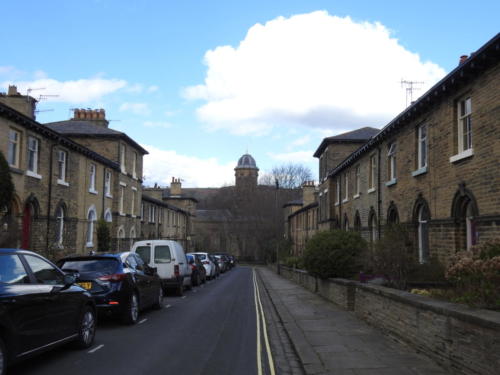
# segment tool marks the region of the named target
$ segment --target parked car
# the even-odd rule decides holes
[[[209,259],[211,260],[214,266],[215,272],[214,277],[217,278],[219,277],[221,272],[218,258],[217,258],[212,254],[208,254]]]
[[[138,254],[146,264],[157,269],[157,272],[161,280],[164,291],[173,290],[179,296],[183,294],[184,288],[192,288],[192,283],[191,279],[192,269],[189,267],[183,247],[177,241],[167,240],[148,240],[135,242],[132,247],[131,252]]]
[[[227,259],[224,255],[220,254],[216,254],[213,256],[215,256],[218,262],[220,269],[221,273],[224,273],[230,269],[229,267],[229,263]]]
[[[67,275],[51,262],[39,255],[31,251],[15,249],[0,249],[0,375],[5,373],[7,365],[68,342],[75,342],[78,347],[87,348],[91,346],[94,340],[96,325],[96,307],[91,295],[86,290],[74,284],[76,278],[72,275]]]
[[[84,256],[77,256],[65,257],[57,262],[63,271],[75,275],[77,284],[88,290],[94,299],[99,313],[112,314],[121,318],[122,322],[126,324],[136,324],[140,311],[148,307],[159,309],[163,306],[163,291],[160,279],[155,269],[147,266],[137,254],[128,252],[103,254]]]
[[[196,254],[195,254],[190,253],[186,254],[188,261],[189,264],[192,269],[192,285],[197,286],[201,285],[201,284],[206,282],[206,271],[199,257],[196,256]]]
[[[207,279],[212,279],[217,276],[216,275],[216,267],[214,263],[210,258],[208,253],[204,252],[196,252],[195,255],[199,257],[206,271],[206,275]]]

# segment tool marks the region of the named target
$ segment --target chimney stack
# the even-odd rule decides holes
[[[170,187],[170,196],[181,196],[182,189],[181,186],[181,182],[180,178],[178,179],[172,177],[172,181]]]
[[[303,198],[302,197],[304,207],[314,202],[315,200],[315,194],[316,188],[314,182],[315,181],[305,181],[302,186],[302,190]]]
[[[468,55],[462,55],[461,57],[460,55],[459,64],[460,65],[461,65],[468,59]]]
[[[28,117],[35,120],[35,112],[37,100],[27,95],[23,95],[18,92],[17,86],[13,85],[9,85],[7,93],[0,93],[0,102],[10,107]]]
[[[74,114],[72,120],[78,120],[91,121],[96,124],[107,128],[110,122],[106,120],[105,113],[105,109],[78,109],[74,109]]]

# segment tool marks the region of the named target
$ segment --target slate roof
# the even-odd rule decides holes
[[[61,134],[71,137],[101,137],[118,138],[123,140],[130,144],[139,150],[144,154],[148,154],[148,151],[143,148],[139,144],[122,132],[118,131],[96,124],[96,120],[68,120],[64,121],[54,122],[43,124],[47,127]]]
[[[142,200],[159,205],[160,206],[168,208],[175,211],[184,213],[188,215],[190,215],[190,213],[189,212],[178,207],[174,206],[162,201],[144,194],[143,192],[142,196]]]
[[[314,154],[314,157],[320,157],[326,147],[331,144],[336,143],[364,143],[380,132],[380,129],[375,128],[371,127],[365,127],[341,134],[335,136],[324,138],[320,145]]]
[[[97,153],[79,144],[62,134],[30,118],[10,107],[0,102],[0,115],[14,121],[15,123],[40,134],[70,149],[78,152],[90,158],[119,171],[119,166],[117,162],[112,161]]]
[[[303,205],[303,201],[300,199],[298,200],[293,200],[288,202],[283,205],[283,207],[292,206],[300,205],[301,206]]]

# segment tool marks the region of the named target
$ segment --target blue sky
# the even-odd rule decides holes
[[[500,5],[498,1],[299,1],[143,1],[115,0],[63,1],[24,1],[2,3],[2,50],[0,62],[0,91],[5,91],[10,83],[17,84],[23,93],[32,87],[32,95],[59,95],[40,101],[37,118],[41,123],[69,119],[72,108],[105,108],[111,127],[125,132],[152,152],[145,160],[146,184],[167,184],[173,176],[183,179],[185,186],[218,186],[232,183],[236,160],[247,150],[254,156],[262,174],[276,165],[291,161],[306,164],[317,174],[317,161],[311,156],[323,138],[364,126],[382,127],[405,107],[405,92],[400,83],[401,79],[425,82],[415,94],[414,99],[456,66],[460,55],[474,52],[498,32]]]

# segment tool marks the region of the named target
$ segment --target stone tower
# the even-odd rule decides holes
[[[258,173],[259,169],[257,168],[256,163],[253,157],[249,154],[243,154],[238,161],[237,165],[235,168],[235,184],[237,189],[253,189],[257,187]]]

